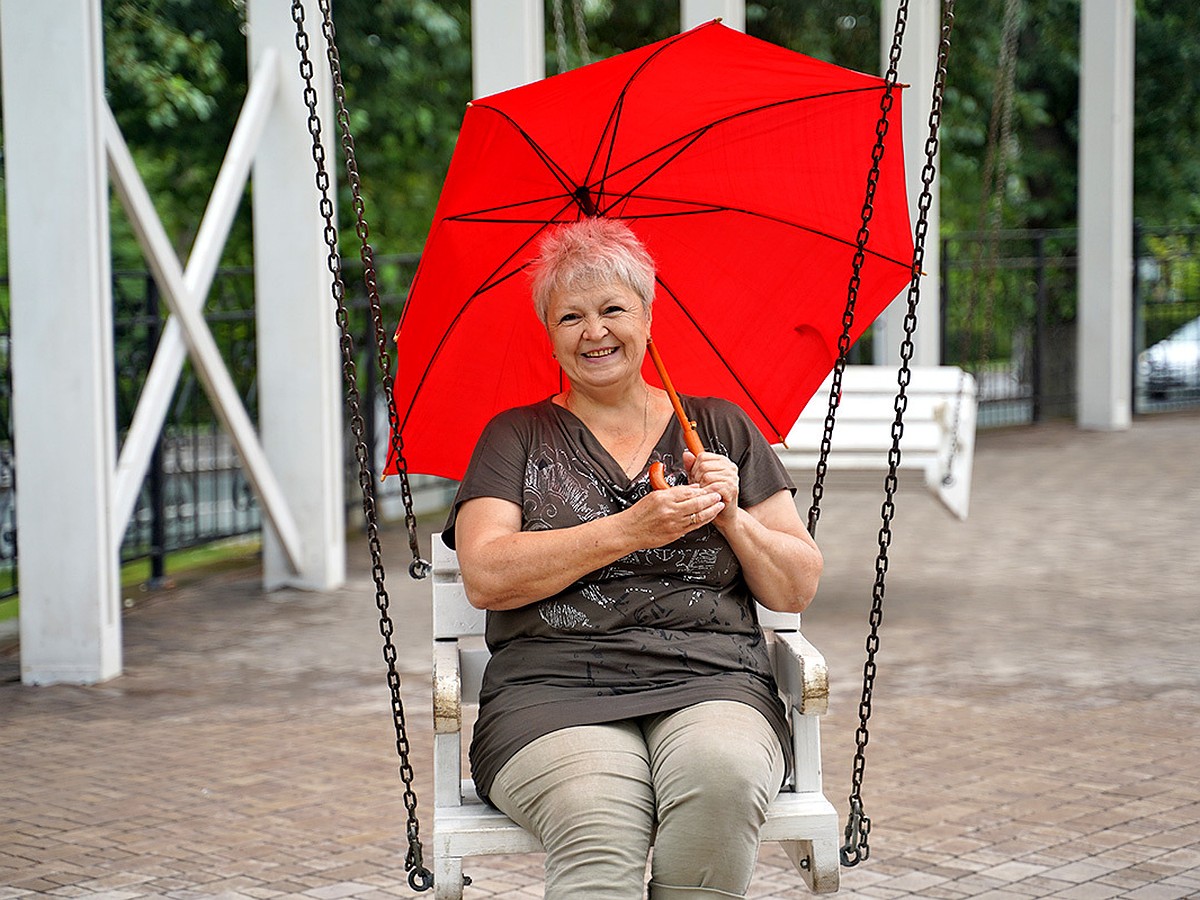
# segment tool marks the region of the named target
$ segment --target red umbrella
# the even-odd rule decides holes
[[[543,326],[533,312],[527,268],[547,227],[593,214],[627,220],[657,262],[659,282],[654,307],[654,340],[680,392],[728,398],[743,407],[771,442],[780,442],[835,362],[885,81],[813,59],[712,22],[658,43],[472,103],[466,114],[428,239],[397,330],[396,407],[408,470],[460,479],[483,426],[497,411],[542,400],[562,387]],[[851,339],[855,339],[911,279],[912,244],[904,183],[897,95],[881,167]],[[647,359],[647,379],[658,381]]]

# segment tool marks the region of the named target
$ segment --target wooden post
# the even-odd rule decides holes
[[[342,410],[344,401],[337,330],[317,191],[307,108],[303,101],[294,23],[288,5],[272,0],[252,0],[248,5],[250,70],[272,52],[277,60],[279,89],[264,128],[253,168],[253,207],[260,433],[263,447],[301,533],[301,560],[293,570],[272,528],[264,528],[264,586],[269,589],[286,585],[321,590],[339,586],[345,579],[345,521],[342,437]],[[337,125],[332,105],[324,41],[316,3],[310,3],[306,25],[310,40],[309,52],[316,72],[327,167],[335,184]]]
[[[545,52],[544,13],[542,0],[471,0],[472,55],[472,92],[474,97],[484,96],[540,80],[545,74]]]
[[[1134,0],[1084,0],[1081,10],[1080,127],[1079,160],[1079,230],[1077,420],[1080,427],[1105,430],[1129,428],[1132,414],[1132,200]]]
[[[910,0],[903,50],[898,71],[898,83],[908,85],[902,93],[905,172],[911,221],[915,227],[922,184],[921,174],[926,162],[925,148],[929,132],[928,124],[940,41],[941,0]],[[940,364],[941,328],[939,305],[941,295],[940,179],[936,177],[933,186],[924,255],[917,326],[912,364],[916,366],[935,366]],[[904,332],[904,320],[907,313],[907,292],[907,287],[876,321],[873,333],[874,364],[896,367],[900,365],[900,345]],[[887,71],[898,4],[898,0],[884,0],[881,4],[881,75]],[[869,160],[864,160],[864,186]]]
[[[681,0],[681,31],[687,30],[719,17],[725,26],[745,32],[745,0]]]
[[[108,198],[101,113],[103,74],[100,0],[60,0],[54,4],[6,0],[0,6],[0,59],[3,65],[5,150],[12,327],[13,404],[20,553],[20,625],[22,681],[27,684],[96,683],[120,674],[122,663],[118,561],[120,534],[113,529],[110,513],[115,452],[115,412]]]

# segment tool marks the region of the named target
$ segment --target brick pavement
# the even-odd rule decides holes
[[[1138,421],[1128,433],[1081,433],[1066,425],[984,433],[979,446],[971,519],[959,524],[916,487],[902,491],[895,529],[864,798],[874,825],[871,860],[843,874],[842,896],[856,898],[1200,898],[1200,628],[1197,624],[1200,516],[1200,415],[1186,414]],[[126,674],[102,686],[28,689],[10,680],[0,685],[0,897],[295,897],[330,900],[411,896],[401,876],[403,817],[375,612],[360,541],[354,541],[352,583],[331,593],[258,591],[252,565],[152,595],[137,595],[125,621]],[[806,634],[827,654],[835,687],[824,729],[826,791],[841,809],[848,785],[879,509],[878,491],[833,481],[818,533],[828,564],[820,596],[806,619]],[[419,794],[427,804],[430,737],[427,586],[408,583],[396,534],[391,578]],[[472,860],[467,897],[512,900],[542,896],[537,856]],[[765,846],[750,895],[761,900],[808,894],[778,849]],[[15,654],[0,651],[0,675],[16,676]]]

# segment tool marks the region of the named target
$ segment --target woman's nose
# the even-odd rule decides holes
[[[602,317],[597,315],[588,315],[584,321],[584,337],[589,340],[593,340],[601,338],[607,335],[608,331],[607,327]]]

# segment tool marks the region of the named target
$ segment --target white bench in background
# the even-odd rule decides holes
[[[912,367],[901,444],[901,469],[922,469],[927,488],[956,516],[964,520],[968,515],[976,429],[977,389],[974,377],[955,366]],[[887,470],[898,388],[896,368],[881,366],[847,366],[843,374],[842,390],[828,463],[829,470]],[[787,448],[775,447],[780,457],[801,488],[814,476],[820,451],[832,375],[812,398],[787,436]]]
[[[540,843],[503,814],[479,801],[472,780],[463,777],[462,754],[470,733],[464,733],[463,705],[477,704],[483,670],[489,655],[483,640],[485,614],[467,602],[456,557],[436,536],[433,543],[433,638],[434,772],[433,869],[436,900],[460,900],[463,890],[463,859],[474,856],[542,852]],[[771,804],[762,834],[763,841],[779,841],[812,891],[820,893],[835,892],[839,884],[839,831],[837,811],[822,793],[819,718],[828,708],[827,670],[822,655],[799,633],[799,614],[782,614],[759,608],[760,620],[767,633],[775,674],[785,706],[789,709],[796,765],[792,780]]]

